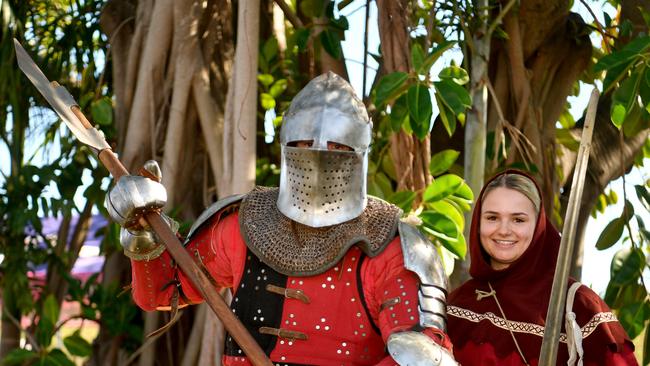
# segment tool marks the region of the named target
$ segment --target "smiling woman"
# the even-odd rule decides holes
[[[464,366],[479,365],[537,365],[540,353],[555,267],[559,252],[560,236],[547,217],[540,199],[539,189],[532,179],[519,171],[508,171],[495,177],[483,188],[472,217],[469,242],[471,257],[470,280],[450,294],[447,310],[449,334],[453,344],[456,360]],[[569,285],[576,284],[575,300],[570,302],[575,321],[571,323],[572,333],[562,329],[557,365],[574,365],[579,358],[584,366],[607,365],[636,365],[632,344],[614,315],[603,301],[590,289],[570,278]]]
[[[524,176],[513,174],[504,174],[493,180],[485,189],[482,200],[480,222],[480,240],[484,249],[489,256],[491,267],[496,270],[505,269],[522,255],[530,245],[535,229],[537,219],[539,212],[540,198],[533,182]]]

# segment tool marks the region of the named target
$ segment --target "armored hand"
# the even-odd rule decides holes
[[[123,176],[110,191],[106,197],[105,205],[111,218],[122,226],[120,234],[120,241],[126,255],[135,260],[148,260],[158,257],[164,250],[164,246],[160,244],[154,233],[147,228],[145,222],[141,219],[144,213],[161,209],[166,204],[167,194],[163,185],[158,182],[161,178],[161,172],[157,162],[150,160],[145,163],[143,173],[149,177],[131,175]],[[174,232],[178,229],[178,224],[170,218],[162,215]]]

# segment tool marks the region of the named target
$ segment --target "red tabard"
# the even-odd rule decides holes
[[[402,251],[399,238],[395,238],[379,255],[370,258],[354,245],[338,264],[319,275],[303,277],[288,277],[286,288],[300,290],[310,299],[309,304],[289,297],[284,300],[280,324],[281,329],[307,334],[307,340],[278,338],[269,358],[275,363],[286,364],[349,365],[397,365],[385,351],[385,342],[390,333],[411,328],[418,323],[418,280],[416,275],[404,268]],[[237,297],[248,253],[240,232],[237,212],[223,217],[216,215],[193,239],[186,247],[188,251],[202,262],[220,286],[234,289],[234,301],[246,301]],[[134,301],[143,309],[150,310],[168,306],[173,289],[168,283],[178,280],[186,298],[191,304],[202,301],[199,292],[195,290],[181,272],[172,267],[169,255],[166,251],[161,257],[151,261],[132,261]],[[248,358],[243,357],[225,356],[222,361],[224,365],[250,365]],[[278,296],[272,292],[267,296]]]

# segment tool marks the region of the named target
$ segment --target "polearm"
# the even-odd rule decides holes
[[[125,175],[129,174],[127,170],[112,151],[101,132],[95,129],[85,117],[74,99],[67,90],[56,82],[50,82],[16,39],[14,39],[16,54],[19,67],[73,133],[78,140],[92,148],[102,163],[109,171],[116,181]],[[229,333],[239,345],[254,365],[269,366],[273,365],[259,346],[240,321],[232,312],[214,288],[207,276],[200,269],[189,254],[185,251],[180,241],[161,217],[158,212],[149,212],[144,214],[144,218],[161,240],[170,254],[185,274],[200,292],[210,307],[223,323]]]
[[[561,327],[561,321],[564,316],[563,310],[565,306],[568,279],[574,244],[577,221],[585,180],[585,174],[587,169],[599,95],[598,89],[594,88],[589,101],[583,129],[572,182],[572,187],[569,197],[562,233],[558,258],[556,266],[549,305],[546,318],[545,327],[539,362],[538,366],[550,366],[555,365],[559,343],[559,338]]]

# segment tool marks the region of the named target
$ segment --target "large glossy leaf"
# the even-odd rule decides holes
[[[639,55],[646,48],[650,45],[650,37],[646,36],[644,37],[640,37],[633,40],[620,50],[603,57],[599,61],[594,67],[594,71],[597,72],[605,70],[610,70],[615,67],[628,62]]]
[[[634,339],[643,331],[645,323],[650,317],[650,303],[643,301],[624,305],[619,311],[618,314],[619,321],[627,333],[630,338]]]
[[[609,248],[617,242],[620,238],[623,232],[625,225],[625,221],[620,218],[616,218],[609,223],[601,233],[596,243],[596,249],[603,250]]]
[[[375,100],[375,104],[379,106],[385,103],[389,98],[393,98],[397,97],[397,92],[399,92],[408,78],[408,74],[404,72],[393,72],[381,78],[376,88]]]
[[[458,66],[453,65],[447,67],[442,70],[438,75],[440,79],[448,80],[452,81],[457,84],[462,85],[466,84],[469,80],[469,76],[466,70]]]
[[[428,134],[432,125],[431,116],[432,118],[432,108],[431,97],[428,88],[422,84],[418,83],[409,87],[407,94],[407,104],[409,111],[410,121],[411,127],[416,136],[420,139],[424,139]]]
[[[635,191],[637,196],[639,200],[645,207],[649,212],[650,210],[650,193],[647,186],[641,185],[635,185]]]
[[[437,201],[454,194],[462,184],[463,182],[462,178],[454,174],[446,174],[435,179],[432,183],[427,186],[423,195],[423,200],[426,202],[432,202]]]
[[[472,103],[470,94],[464,87],[450,80],[444,79],[433,83],[436,91],[443,102],[449,108],[457,115],[463,114],[467,108],[471,107]]]
[[[426,232],[436,237],[450,241],[458,241],[459,231],[455,223],[450,219],[441,213],[430,211],[423,211],[419,216],[423,222],[422,229]]]
[[[57,349],[53,349],[50,353],[45,356],[43,360],[44,361],[43,365],[54,366],[75,366],[75,363],[70,360],[61,350]]]
[[[461,232],[464,230],[464,223],[465,221],[462,212],[460,208],[446,200],[439,200],[427,204],[431,210],[438,212],[446,216],[456,223],[457,226]]]
[[[390,118],[391,126],[392,131],[398,132],[402,129],[403,125],[407,122],[409,117],[409,113],[407,103],[407,98],[406,94],[402,94],[393,104],[391,108]]]
[[[411,59],[413,67],[418,74],[425,75],[428,73],[428,69],[423,68],[424,61],[425,57],[423,49],[419,43],[414,43],[411,48]]]
[[[429,168],[430,174],[435,177],[447,171],[454,163],[457,159],[461,152],[451,149],[447,149],[437,153],[431,157]]]
[[[454,134],[456,127],[456,122],[457,118],[453,111],[444,103],[440,95],[437,92],[435,95],[436,103],[438,107],[439,111],[439,116],[449,136],[451,136]]]
[[[618,251],[614,256],[611,266],[611,276],[610,283],[620,286],[636,282],[640,275],[642,270],[645,266],[645,257],[642,251],[638,249],[629,248],[625,248]]]
[[[460,199],[466,200],[465,201],[469,204],[471,204],[474,199],[474,195],[471,189],[464,180],[460,186],[453,195],[454,196]]]
[[[466,255],[467,251],[467,247],[464,236],[461,233],[455,241],[438,238],[443,247],[460,259],[464,259]]]
[[[445,40],[434,47],[426,58],[425,58],[421,67],[422,70],[429,70],[435,62],[441,57],[444,52],[454,46],[455,42]]]
[[[404,212],[408,212],[412,209],[412,205],[417,195],[414,191],[400,191],[396,192],[386,199],[387,201],[392,203],[401,208]]]
[[[66,348],[71,355],[83,357],[89,356],[92,352],[92,348],[89,342],[84,339],[78,332],[77,332],[65,338],[64,338],[63,342]]]
[[[621,83],[620,87],[615,90],[612,97],[611,118],[613,123],[619,128],[621,127],[626,117],[630,112],[634,103],[635,103],[638,95],[639,86],[642,80],[640,72],[635,72]]]
[[[319,34],[319,38],[322,45],[326,52],[336,59],[340,59],[342,55],[341,48],[340,44],[341,40],[338,32],[328,29],[326,29]]]
[[[17,366],[31,364],[30,361],[35,360],[38,356],[36,352],[29,350],[18,348],[9,352],[2,361],[2,366]]]

